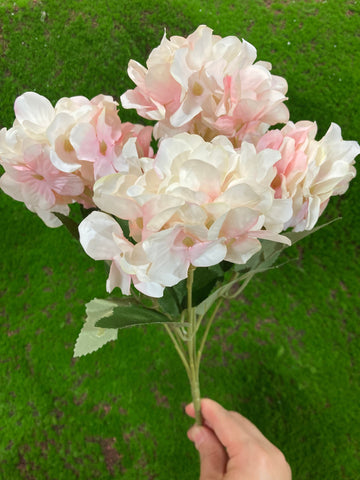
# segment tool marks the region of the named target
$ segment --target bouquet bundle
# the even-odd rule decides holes
[[[134,108],[140,116],[154,122],[153,126],[120,122],[117,103],[111,96],[99,95],[91,100],[80,96],[60,99],[54,106],[44,97],[34,92],[26,92],[15,100],[15,121],[12,128],[0,130],[0,162],[5,172],[0,180],[3,191],[33,211],[50,227],[65,225],[80,242],[87,254],[95,260],[104,260],[110,267],[105,289],[110,293],[119,287],[122,295],[90,301],[86,307],[87,317],[75,346],[75,357],[90,353],[116,337],[120,328],[136,325],[159,323],[167,330],[183,363],[190,381],[197,422],[201,423],[199,379],[200,360],[210,328],[223,298],[238,295],[255,274],[271,268],[283,249],[311,233],[331,196],[343,194],[355,174],[354,159],[360,152],[358,142],[342,140],[340,126],[332,124],[323,138],[316,141],[317,125],[310,121],[291,122],[285,105],[287,86],[286,80],[271,73],[271,64],[256,60],[257,50],[250,44],[233,36],[222,38],[203,25],[186,38],[164,36],[159,46],[151,52],[145,67],[131,59],[127,72],[137,87],[120,95],[123,108]],[[78,226],[68,205],[80,203],[83,219]]]

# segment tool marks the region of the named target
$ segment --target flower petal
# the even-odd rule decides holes
[[[26,128],[33,132],[35,134],[43,133],[47,128],[55,116],[54,108],[48,99],[34,92],[27,92],[16,99],[14,107],[17,120]]]
[[[119,248],[117,244],[114,240],[114,236],[123,237],[123,233],[120,226],[111,216],[101,212],[93,212],[81,222],[79,226],[80,242],[87,254],[92,258],[96,260],[111,260],[119,254]]]

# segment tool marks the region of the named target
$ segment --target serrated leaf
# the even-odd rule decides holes
[[[117,329],[140,325],[160,323],[177,323],[175,320],[173,321],[167,316],[157,310],[151,309],[137,303],[131,297],[125,298],[125,297],[118,300],[114,300],[115,305],[109,315],[104,316],[95,323],[95,326],[108,329]]]
[[[110,341],[117,339],[117,330],[100,328],[95,325],[96,322],[102,318],[110,316],[117,305],[117,303],[108,300],[104,300],[96,298],[86,304],[86,311],[87,317],[75,344],[74,357],[79,357],[94,352]]]
[[[79,240],[78,224],[72,219],[69,217],[65,215],[58,212],[52,212],[62,223],[67,229],[72,236],[77,240]]]

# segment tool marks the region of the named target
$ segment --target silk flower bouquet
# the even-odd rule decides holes
[[[271,64],[256,60],[257,50],[250,44],[233,36],[222,38],[203,25],[186,38],[174,36],[169,39],[164,35],[159,46],[151,52],[145,67],[131,59],[127,72],[137,87],[120,96],[123,108],[135,108],[140,116],[154,122],[154,127],[121,122],[117,112],[118,103],[110,96],[100,95],[90,100],[81,96],[60,99],[54,107],[45,97],[33,92],[26,92],[15,100],[15,121],[12,128],[0,130],[0,159],[4,172],[0,180],[2,190],[34,212],[50,227],[65,225],[91,258],[105,261],[110,268],[105,288],[109,294],[120,289],[122,294],[90,301],[86,306],[86,319],[75,345],[74,356],[78,357],[93,352],[117,337],[119,329],[135,325],[162,324],[173,342],[189,377],[197,424],[201,423],[199,375],[201,357],[210,328],[224,298],[236,298],[254,275],[272,268],[283,250],[319,228],[315,226],[331,196],[343,194],[355,174],[354,159],[360,152],[358,142],[342,140],[340,127],[333,123],[322,140],[316,140],[317,125],[310,121],[291,122],[285,105],[287,86],[285,79],[271,74]],[[84,218],[79,225],[72,219],[69,204],[79,203]],[[278,124],[285,124],[281,129],[269,129]]]

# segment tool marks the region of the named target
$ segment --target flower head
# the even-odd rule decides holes
[[[141,169],[128,174],[115,174],[104,177],[97,181],[94,188],[94,201],[100,210],[129,221],[131,236],[142,253],[142,266],[146,265],[147,280],[163,287],[174,285],[187,276],[190,265],[201,267],[213,266],[225,259],[235,263],[244,263],[261,248],[260,239],[264,238],[289,244],[287,237],[279,236],[284,224],[292,217],[291,201],[275,199],[271,184],[276,174],[275,163],[279,160],[280,154],[272,149],[257,153],[254,146],[245,142],[237,152],[226,137],[218,137],[209,142],[204,141],[200,136],[184,133],[162,140],[157,154],[154,159],[140,158]]]
[[[354,159],[360,152],[359,144],[354,141],[346,141],[342,139],[340,126],[332,123],[325,136],[319,141],[315,140],[317,125],[313,122],[304,121],[294,124],[290,122],[281,130],[272,130],[266,133],[257,143],[257,151],[272,148],[280,152],[281,158],[275,165],[277,173],[272,183],[276,199],[292,199],[293,217],[286,223],[284,227],[294,227],[294,231],[311,230],[326,207],[331,196],[343,194],[347,190],[350,181],[356,174]]]
[[[268,62],[256,62],[256,49],[249,43],[232,36],[223,38],[213,34],[210,28],[202,25],[186,38],[176,36],[169,39],[164,36],[159,46],[152,51],[147,61],[147,69],[132,59],[129,64],[128,73],[136,85],[135,90],[129,90],[120,98],[124,108],[135,108],[140,116],[157,121],[154,132],[156,138],[173,135],[183,131],[200,134],[204,139],[209,140],[220,134],[229,137],[237,147],[243,139],[255,138],[271,125],[287,122],[288,118],[288,111],[284,103],[287,84],[283,78],[270,74],[271,66]]]
[[[69,211],[68,203],[72,203],[74,199],[79,197],[83,193],[84,187],[82,180],[78,175],[70,173],[65,173],[60,171],[54,167],[50,159],[49,147],[34,144],[23,151],[22,163],[14,164],[15,163],[5,165],[5,172],[0,179],[0,187],[6,193],[13,198],[24,203],[29,210],[37,213],[48,226],[53,227],[61,225],[61,223],[52,212],[57,212],[67,215]]]
[[[76,201],[88,208],[95,206],[92,200],[94,181],[102,176],[117,172],[129,172],[132,166],[124,160],[123,149],[127,151],[126,158],[134,163],[141,156],[152,156],[151,141],[152,127],[120,122],[117,112],[117,104],[112,97],[100,95],[90,100],[81,96],[59,99],[54,108],[48,99],[34,92],[26,92],[15,100],[15,109],[16,118],[12,127],[8,130],[5,128],[0,131],[0,161],[6,172],[1,180],[0,186],[10,195],[24,202],[29,209],[39,214],[49,226],[57,226],[62,223],[50,213],[58,210],[61,204],[61,213],[67,214],[70,210],[66,205]]]
[[[120,287],[123,293],[130,296],[130,285],[132,280],[138,290],[147,295],[154,297],[161,297],[163,293],[163,286],[149,279],[147,272],[149,265],[149,261],[146,256],[141,244],[134,245],[126,239],[120,226],[111,216],[101,212],[93,212],[83,220],[79,227],[80,241],[84,249],[89,256],[96,260],[106,260],[111,262],[110,271],[106,287],[109,293],[116,287]]]

